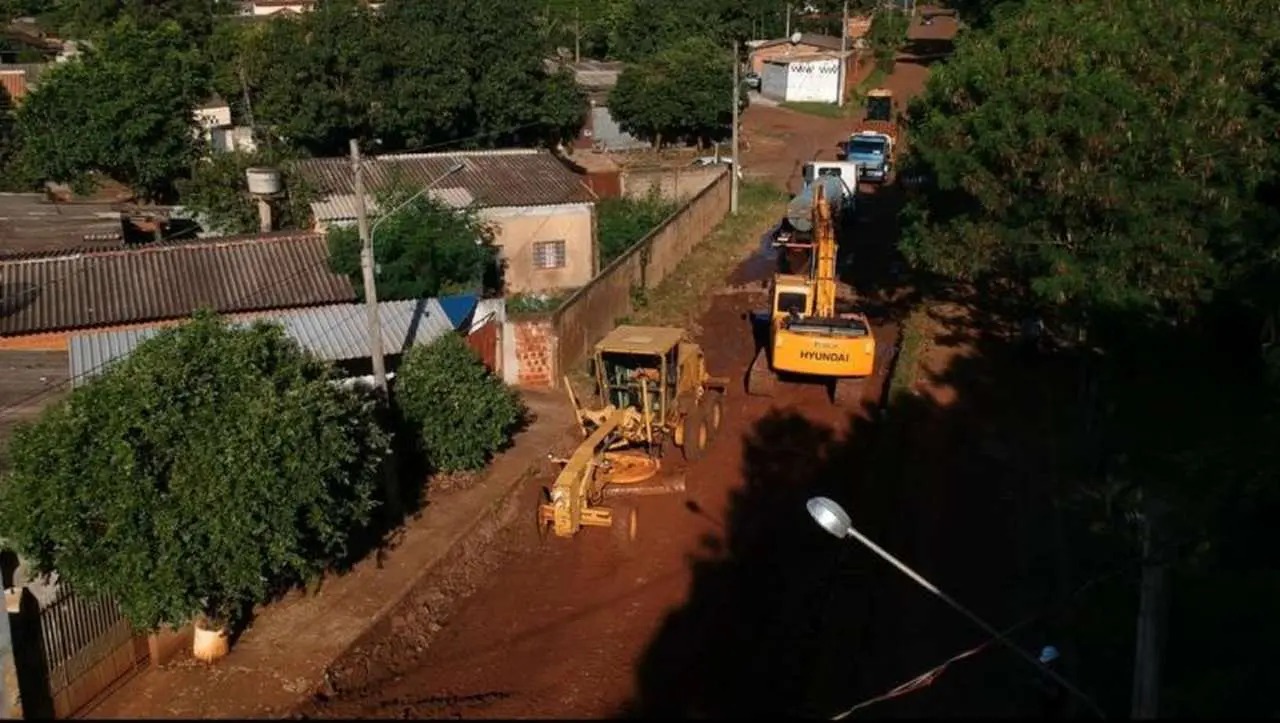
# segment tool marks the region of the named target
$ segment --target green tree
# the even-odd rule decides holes
[[[329,0],[300,17],[279,16],[269,19],[261,30],[245,32],[240,45],[229,50],[237,59],[224,59],[221,87],[226,91],[239,86],[239,68],[243,68],[252,101],[254,121],[291,146],[312,155],[337,155],[345,152],[350,137],[357,137],[368,147],[375,138],[374,113],[386,99],[377,91],[393,75],[383,43],[382,26],[369,8],[352,0]]]
[[[258,204],[249,194],[245,172],[248,168],[262,166],[282,169],[285,198],[273,202],[273,227],[277,230],[304,230],[311,227],[310,203],[314,195],[301,179],[283,170],[285,156],[267,151],[251,153],[238,151],[217,153],[196,161],[191,169],[189,178],[177,181],[180,204],[204,218],[204,229],[222,234],[240,234],[256,232],[259,228]]]
[[[649,59],[627,67],[620,75],[609,99],[610,112],[626,132],[651,141],[660,148],[664,142],[688,139],[700,143],[720,140],[731,134],[732,116],[732,84],[724,82],[732,66],[729,52],[722,50],[705,38],[691,38],[663,51]]]
[[[101,174],[130,186],[147,199],[172,198],[174,182],[198,155],[199,144],[194,134],[193,107],[209,91],[206,69],[175,22],[145,30],[128,21],[122,21],[105,34],[96,48],[86,52],[82,60],[66,63],[49,71],[17,110],[17,126],[21,141],[21,160],[30,176],[70,184],[82,190],[92,187],[95,174]]]
[[[596,203],[598,236],[600,248],[600,261],[602,267],[610,263],[660,225],[675,211],[677,204],[662,197],[655,192],[641,199],[627,197],[604,199]]]
[[[406,355],[397,373],[395,398],[405,417],[419,429],[425,454],[433,469],[445,471],[472,470],[482,468],[495,453],[506,445],[525,414],[524,406],[517,394],[493,375],[459,335],[449,334],[427,345],[414,346]]]
[[[911,153],[903,173],[928,179],[908,213],[903,249],[912,261],[946,275],[965,279],[997,277],[1014,279],[1048,301],[1080,310],[1106,308],[1162,314],[1172,306],[1188,308],[1219,288],[1233,261],[1259,241],[1244,228],[1267,169],[1266,128],[1259,118],[1250,84],[1260,78],[1263,55],[1254,27],[1266,17],[1261,0],[1232,0],[1210,4],[1188,1],[1127,0],[1119,3],[1028,1],[1019,12],[1002,14],[989,31],[962,36],[955,56],[932,76],[926,94],[910,108]]]
[[[377,207],[394,213],[384,219],[371,211],[372,223],[376,225],[373,241],[375,261],[378,267],[377,288],[379,300],[410,300],[481,288],[494,270],[496,259],[493,231],[469,210],[457,210],[427,195],[411,198],[415,190],[401,183],[378,196]],[[330,267],[334,272],[350,277],[361,295],[363,290],[358,229],[335,226],[329,230]]]
[[[480,146],[549,144],[575,135],[584,122],[586,101],[569,74],[549,74],[544,62],[548,54],[545,39],[531,22],[541,5],[535,0],[517,0],[500,4],[478,0],[459,0],[447,3],[422,3],[391,0],[383,10],[392,73],[389,77],[377,124],[387,148],[413,147],[463,139]]]
[[[262,323],[239,329],[206,312],[189,323],[160,333],[29,426],[18,429],[12,442],[13,471],[0,488],[0,529],[38,572],[55,572],[82,591],[112,595],[137,629],[152,630],[163,624],[180,626],[200,615],[219,625],[233,622],[238,611],[313,576],[350,552],[352,537],[371,517],[380,464],[389,442],[375,422],[370,404],[330,383],[330,371],[291,341],[279,326]]]

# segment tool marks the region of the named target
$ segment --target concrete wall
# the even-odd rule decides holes
[[[681,201],[694,197],[715,181],[725,169],[717,167],[685,167],[672,169],[624,171],[621,176],[621,191],[624,196],[635,198],[643,198],[656,187],[660,195],[664,198]]]
[[[840,76],[840,60],[835,58],[792,63],[788,66],[787,75],[786,101],[800,102],[838,103],[839,98]]]
[[[727,169],[720,169],[716,180],[688,202],[661,226],[653,231],[603,270],[598,276],[568,299],[551,317],[554,332],[556,363],[551,384],[559,384],[558,376],[576,365],[588,356],[593,345],[616,325],[617,320],[634,312],[631,305],[633,285],[651,290],[663,281],[728,213],[730,205],[730,177]]]
[[[594,217],[594,203],[581,203],[534,207],[508,207],[483,209],[478,216],[493,224],[497,244],[501,247],[501,255],[506,264],[504,279],[508,293],[546,291],[581,286],[589,281],[594,271],[595,242],[593,233]],[[533,252],[535,242],[565,240],[566,252],[565,267],[553,269],[538,269],[534,267]]]

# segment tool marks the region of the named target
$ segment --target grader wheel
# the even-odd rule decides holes
[[[710,440],[710,432],[701,407],[694,407],[685,418],[683,423],[682,450],[684,456],[687,461],[695,461],[702,457]]]
[[[723,414],[722,393],[718,392],[711,392],[704,401],[706,424],[708,428],[710,438],[714,439],[717,435],[723,423]]]

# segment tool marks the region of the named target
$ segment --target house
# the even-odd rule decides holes
[[[586,284],[596,273],[595,196],[581,177],[549,151],[530,149],[499,150],[374,156],[366,161],[365,184],[370,197],[366,201],[370,215],[378,213],[375,196],[379,189],[390,187],[398,181],[419,188],[432,185],[428,195],[455,208],[475,210],[481,220],[491,225],[504,267],[504,290],[515,293],[573,288]],[[346,158],[321,158],[296,161],[293,170],[319,197],[311,206],[316,232],[334,226],[351,226],[356,222],[355,199],[350,161]]]
[[[837,51],[808,54],[789,54],[767,59],[762,64],[760,92],[764,97],[778,101],[832,103],[839,102],[841,79],[840,74],[842,58],[846,61],[852,53],[841,54]]]
[[[197,127],[196,132],[214,151],[221,152],[238,151],[251,153],[257,150],[251,127],[234,126],[231,105],[216,95],[193,109],[193,117]]]
[[[260,321],[279,323],[287,335],[320,359],[334,364],[351,376],[366,376],[371,370],[368,310],[364,303],[344,303],[297,309],[273,310],[230,315],[233,323],[244,324]],[[429,343],[460,328],[438,299],[426,299],[379,302],[379,315],[383,352],[392,371],[400,357],[412,346]],[[68,340],[68,375],[72,389],[86,384],[112,363],[128,356],[144,341],[153,337],[172,324],[94,331],[73,334]]]
[[[624,132],[608,110],[608,97],[625,65],[619,62],[585,60],[575,63],[563,63],[553,60],[545,60],[544,65],[550,73],[565,67],[573,73],[576,83],[585,93],[589,106],[582,129],[573,144],[575,149],[591,149],[605,151],[624,151],[650,148],[651,144]]]
[[[0,258],[0,467],[4,466],[8,436],[14,424],[34,418],[50,402],[62,396],[69,387],[69,350],[72,337],[84,333],[164,326],[182,322],[201,307],[229,314],[347,304],[358,300],[349,278],[329,272],[327,241],[323,235],[280,233],[181,243],[156,244],[134,249],[64,251],[21,255]]]
[[[749,62],[752,72],[758,75],[763,75],[765,61],[792,56],[805,56],[828,52],[838,52],[842,50],[842,42],[839,37],[810,33],[800,33],[798,41],[794,41],[790,38],[784,38],[768,40],[756,44],[749,52]],[[852,43],[847,42],[845,49],[852,49]]]
[[[111,202],[55,202],[43,193],[0,193],[0,258],[17,254],[84,248],[112,248],[121,246],[125,239],[125,216],[119,204]]]

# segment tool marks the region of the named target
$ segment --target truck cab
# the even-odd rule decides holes
[[[860,180],[872,183],[884,183],[892,173],[893,141],[889,134],[873,131],[861,131],[850,136],[846,144],[846,160],[857,165],[860,170]]]

